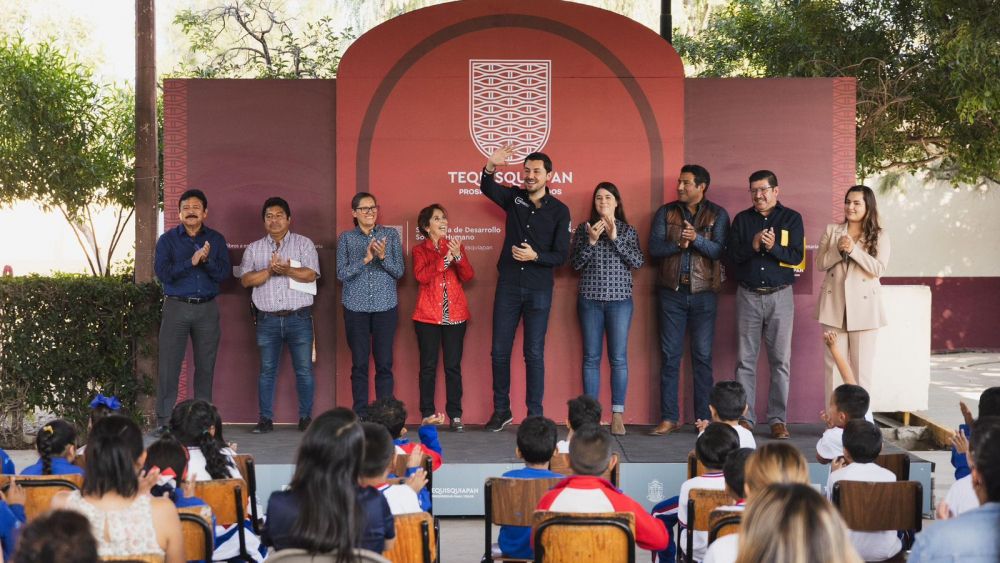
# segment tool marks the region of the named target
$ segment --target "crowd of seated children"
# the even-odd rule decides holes
[[[362,422],[365,443],[364,456],[361,467],[361,485],[379,490],[385,498],[393,515],[421,512],[420,505],[416,489],[422,489],[426,484],[426,477],[421,470],[405,483],[390,483],[389,476],[395,455],[395,447],[391,436],[386,428],[380,424],[369,422]],[[422,457],[422,448],[414,448],[415,455],[411,454],[409,458],[414,458],[418,466]]]
[[[574,429],[574,434],[569,453],[570,465],[575,474],[565,478],[542,498],[536,509],[549,511],[581,513],[630,512],[635,516],[635,541],[640,548],[655,551],[663,550],[669,542],[669,532],[662,522],[647,513],[641,505],[620,491],[600,476],[608,469],[611,462],[611,434],[597,425],[588,424]]]
[[[844,456],[833,461],[827,485],[827,497],[832,498],[834,484],[839,481],[892,482],[896,481],[896,474],[874,463],[882,450],[882,434],[876,426],[862,419],[848,421],[843,430],[843,440]],[[901,543],[895,531],[869,532],[850,531],[849,538],[860,556],[867,561],[883,561],[896,555],[902,547]]]
[[[89,437],[83,490],[57,493],[52,502],[52,508],[77,510],[89,520],[98,544],[98,552],[101,557],[117,556],[121,557],[140,554],[163,554],[167,563],[180,563],[184,558],[180,523],[175,506],[168,499],[151,497],[147,493],[150,484],[140,484],[139,473],[145,460],[141,430],[135,422],[125,416],[111,415],[100,420],[95,424]]]
[[[974,421],[970,410],[964,402],[960,402],[960,408],[965,422],[952,437],[952,452],[951,461],[954,468],[956,481],[950,488],[944,499],[937,507],[937,519],[944,519],[957,516],[970,510],[977,508],[980,504],[972,483],[970,466],[971,462],[968,458],[968,439],[972,425]],[[978,409],[979,417],[1000,416],[1000,387],[992,387],[983,391],[980,397]]]
[[[385,497],[375,488],[360,485],[361,469],[365,446],[364,430],[352,410],[336,408],[317,416],[306,429],[297,454],[295,471],[288,489],[273,493],[268,501],[266,522],[262,535],[263,542],[277,550],[289,548],[302,548],[313,554],[337,551],[339,561],[349,561],[352,549],[359,547],[380,553],[390,548],[395,537],[394,520]]]
[[[842,384],[834,389],[827,411],[821,412],[821,418],[826,423],[827,427],[816,446],[816,456],[818,463],[827,464],[838,458],[843,456],[843,444],[842,440],[843,428],[849,420],[863,419],[869,407],[870,400],[868,392],[860,386],[851,384]]]
[[[18,544],[17,550],[9,560],[13,563],[94,563],[99,562],[97,543],[92,532],[90,522],[80,513],[69,510],[54,510],[36,518],[22,530]],[[5,555],[11,553],[4,550]]]
[[[411,455],[414,449],[419,446],[432,462],[432,471],[437,471],[443,463],[443,452],[436,426],[444,422],[446,418],[442,412],[424,418],[418,430],[419,444],[410,440],[406,437],[407,431],[405,424],[407,413],[404,403],[394,398],[386,398],[377,400],[369,405],[365,420],[383,425],[393,438],[397,454]],[[427,511],[431,510],[431,494],[423,487],[418,494],[422,511]],[[406,478],[411,477],[422,469],[418,467],[408,467]],[[391,472],[389,478],[400,477]]]
[[[62,419],[55,419],[48,422],[39,429],[36,438],[36,449],[39,455],[38,461],[22,470],[21,475],[31,476],[81,474],[85,471],[72,463],[76,456],[76,429],[72,424]]]
[[[740,440],[740,448],[756,448],[756,442],[751,430],[739,423],[741,419],[748,411],[749,407],[746,402],[746,392],[742,384],[736,381],[719,381],[713,386],[709,398],[709,407],[711,415],[711,421],[697,420],[695,424],[699,432],[703,432],[710,422],[721,422],[732,426],[736,431]]]
[[[569,445],[573,435],[574,428],[578,428],[586,424],[600,424],[602,413],[602,407],[596,400],[588,395],[581,395],[568,401],[568,412],[567,421],[568,433],[566,439],[557,441],[557,449],[558,453],[565,454],[569,452]]]
[[[549,464],[556,449],[557,431],[555,423],[551,420],[542,416],[529,416],[521,423],[517,433],[516,456],[524,461],[526,467],[505,472],[502,476],[510,478],[531,479],[562,478],[562,475],[549,471]],[[503,554],[510,557],[530,559],[534,557],[531,545],[531,528],[524,526],[501,526],[498,537],[498,546]]]

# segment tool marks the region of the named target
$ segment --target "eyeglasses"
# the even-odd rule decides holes
[[[379,208],[378,206],[371,206],[369,207],[359,207],[355,208],[355,211],[365,214],[372,214],[377,212]]]
[[[749,193],[752,195],[764,194],[773,189],[773,187],[769,186],[767,187],[753,189],[755,188],[752,188],[748,189]]]

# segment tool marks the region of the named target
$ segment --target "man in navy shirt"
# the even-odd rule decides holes
[[[735,377],[746,390],[749,408],[745,417],[740,420],[740,425],[752,430],[754,423],[756,370],[762,335],[766,345],[771,374],[767,416],[773,439],[787,439],[789,435],[785,422],[788,392],[792,331],[794,316],[794,303],[791,285],[795,282],[794,267],[802,263],[804,255],[804,234],[802,218],[798,212],[784,206],[778,201],[779,189],[775,173],[761,169],[749,177],[749,190],[753,206],[741,212],[734,218],[730,235],[729,253],[734,263],[734,277],[740,283],[737,291],[738,359]]]
[[[537,152],[527,155],[524,161],[523,188],[507,188],[496,183],[494,176],[497,166],[505,164],[513,153],[513,146],[498,148],[489,158],[484,168],[480,185],[481,192],[506,212],[504,241],[497,266],[499,274],[494,301],[492,333],[493,413],[486,426],[487,431],[499,432],[514,419],[510,409],[510,361],[516,329],[522,316],[524,320],[524,356],[526,367],[526,403],[529,416],[543,414],[542,402],[544,391],[544,343],[551,304],[554,268],[564,263],[568,257],[571,223],[568,207],[551,195],[546,185],[552,177],[552,163],[547,155]]]
[[[231,265],[226,242],[222,235],[203,224],[208,214],[208,199],[201,190],[191,189],[182,194],[179,201],[180,224],[162,235],[157,242],[154,268],[157,277],[163,285],[164,299],[159,337],[159,357],[157,395],[157,434],[164,432],[177,398],[179,375],[189,336],[192,342],[194,357],[194,398],[211,401],[215,362],[220,335],[218,304],[215,299],[219,292],[219,283],[231,274]]]

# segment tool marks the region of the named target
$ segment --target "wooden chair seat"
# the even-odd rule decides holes
[[[194,506],[192,507],[178,508],[178,513],[181,523],[183,537],[185,557],[187,561],[199,560],[211,561],[214,549],[214,532],[212,524],[212,513],[209,506]]]
[[[237,525],[240,554],[244,559],[248,559],[249,555],[246,546],[245,530],[243,523],[246,518],[245,508],[248,500],[246,483],[241,479],[230,479],[196,481],[195,486],[195,496],[201,499],[210,507],[218,525],[224,526]]]
[[[683,548],[685,559],[688,563],[693,562],[693,532],[698,531],[710,532],[710,517],[712,512],[720,507],[734,504],[735,500],[725,491],[708,489],[690,489],[687,503],[686,544]]]
[[[62,475],[30,476],[0,476],[0,488],[6,489],[9,484],[10,478],[14,477],[16,483],[23,487],[26,495],[25,512],[28,522],[50,509],[52,499],[58,492],[78,490],[83,487],[83,475],[77,474]]]
[[[691,479],[697,476],[700,476],[708,472],[707,468],[697,458],[695,450],[691,450],[687,457],[687,478]]]
[[[569,454],[563,453],[555,453],[550,461],[550,471],[564,475],[571,475],[575,474],[571,467],[569,459]],[[612,483],[615,487],[619,487],[619,457],[618,453],[612,453],[610,467],[600,476]]]
[[[623,512],[582,514],[545,511],[535,511],[533,518],[534,522],[533,531],[535,555],[535,562],[560,563],[599,562],[604,563],[635,563],[635,517],[633,513]]]
[[[709,520],[709,544],[722,537],[738,533],[743,511],[739,510],[715,509],[710,513]]]
[[[495,553],[492,534],[492,526],[518,526],[531,527],[534,521],[533,515],[542,497],[562,479],[558,478],[538,479],[527,479],[503,477],[493,477],[486,480],[484,485],[485,547],[483,559],[487,561],[498,560],[517,561],[517,559],[503,557],[498,548]]]
[[[876,458],[875,463],[880,466],[894,473],[897,481],[906,481],[910,479],[910,462],[909,453],[903,453],[881,454]]]
[[[922,530],[922,484],[916,481],[878,482],[846,481],[839,481],[833,484],[832,502],[839,510],[848,528],[854,531],[873,532],[879,531]],[[903,549],[908,549],[909,545],[904,545]]]
[[[233,459],[243,479],[247,484],[247,490],[252,523],[255,533],[260,534],[260,521],[258,511],[257,491],[255,465],[254,459],[251,454],[234,454]]]
[[[384,557],[396,563],[436,563],[439,559],[439,546],[438,542],[439,526],[437,519],[425,512],[403,514],[394,517],[396,537],[391,549],[383,553]]]

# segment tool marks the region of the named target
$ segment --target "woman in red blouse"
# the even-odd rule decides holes
[[[448,239],[448,222],[446,210],[440,204],[432,204],[419,212],[417,224],[424,241],[413,249],[413,269],[415,277],[420,285],[413,317],[420,356],[420,371],[419,380],[421,417],[427,417],[435,414],[435,393],[438,352],[443,349],[446,392],[446,413],[451,420],[450,428],[458,433],[464,431],[462,420],[462,386],[461,363],[464,339],[469,312],[466,298],[461,283],[473,278],[474,271],[459,241]]]

